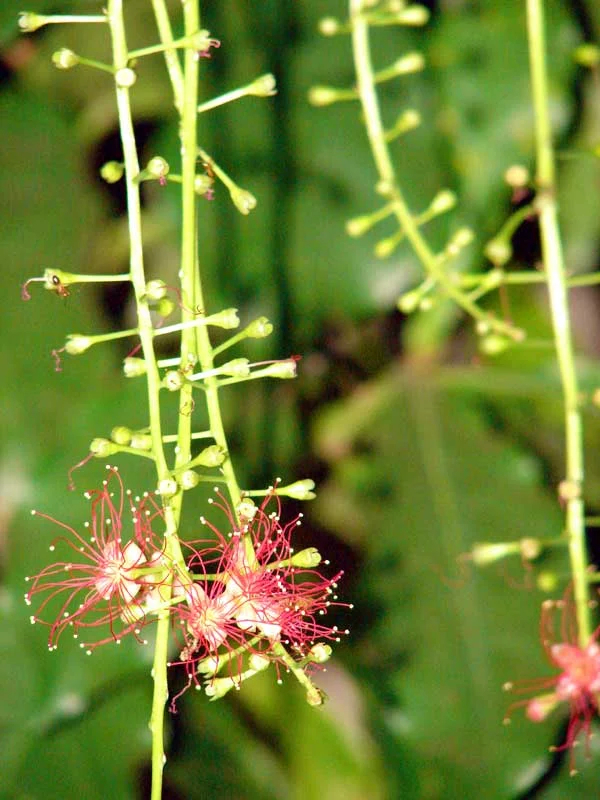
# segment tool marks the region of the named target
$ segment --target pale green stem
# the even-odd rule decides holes
[[[411,213],[397,182],[394,168],[390,157],[375,86],[376,78],[372,65],[369,38],[369,26],[362,15],[365,0],[350,0],[350,17],[352,25],[353,51],[358,91],[363,109],[367,132],[373,156],[379,174],[380,186],[384,187],[384,194],[393,204],[397,220],[428,275],[432,276],[450,298],[475,319],[497,332],[518,340],[522,339],[522,333],[509,324],[493,317],[477,306],[460,288],[444,268],[437,255],[433,252],[420,232],[416,219]]]
[[[174,41],[169,15],[165,4],[165,0],[152,0],[152,4],[161,42],[165,45],[164,56],[173,91],[175,107],[181,116],[182,112],[183,90],[183,73],[180,60],[179,55],[173,45]]]
[[[588,601],[588,566],[586,550],[583,492],[584,468],[582,422],[568,299],[567,281],[558,222],[555,179],[555,165],[549,109],[543,0],[527,0],[527,18],[532,91],[535,115],[537,204],[539,216],[543,259],[548,285],[550,304],[564,403],[566,450],[566,483],[569,489],[566,505],[566,532],[568,540],[580,647],[586,647],[589,643],[591,628]]]

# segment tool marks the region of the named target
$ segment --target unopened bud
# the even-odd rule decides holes
[[[515,543],[511,542],[502,542],[498,543],[476,543],[471,550],[470,557],[474,564],[478,566],[485,566],[492,563],[514,554],[516,550]]]
[[[589,68],[597,66],[600,62],[600,48],[596,45],[590,43],[586,43],[577,47],[574,52],[574,59],[576,63]]]
[[[206,318],[206,323],[218,327],[225,329],[234,329],[240,326],[240,322],[236,308],[228,308],[221,311]]]
[[[417,309],[422,298],[421,292],[417,290],[412,290],[400,296],[397,303],[399,310],[405,314],[413,313]]]
[[[255,96],[264,97],[271,96],[276,94],[276,83],[275,78],[270,72],[261,76],[251,83],[247,88],[248,94]]]
[[[543,549],[543,545],[538,539],[526,537],[520,540],[520,547],[522,558],[528,561],[532,561],[539,557]]]
[[[199,465],[207,467],[216,467],[221,465],[225,459],[225,455],[221,447],[217,445],[212,445],[202,450],[200,454],[193,459],[194,465]]]
[[[149,176],[158,179],[164,179],[169,172],[170,168],[168,162],[163,158],[159,156],[155,156],[149,160],[146,166],[146,170]]]
[[[396,16],[397,21],[401,24],[409,26],[424,26],[429,20],[430,16],[430,12],[425,6],[417,5],[412,5],[400,10]]]
[[[474,239],[474,232],[469,228],[463,227],[458,230],[455,233],[451,238],[446,248],[446,251],[449,256],[454,256],[458,255],[460,251],[470,244]]]
[[[312,546],[292,555],[291,561],[292,565],[298,567],[308,569],[314,568],[320,564],[322,559],[318,550]]]
[[[234,359],[226,363],[219,367],[219,371],[221,374],[233,377],[247,377],[250,373],[250,363],[248,358],[239,358],[238,359]]]
[[[20,12],[18,19],[18,25],[20,30],[25,33],[34,32],[47,23],[47,17],[31,12]]]
[[[392,68],[394,73],[398,75],[413,73],[424,69],[425,65],[425,60],[423,55],[418,52],[412,52],[400,58],[394,63]]]
[[[119,446],[113,442],[105,438],[94,438],[90,445],[90,452],[94,457],[103,458],[113,455],[119,452]]]
[[[160,279],[155,279],[146,283],[145,292],[146,298],[150,301],[158,301],[164,298],[167,292],[167,287],[164,281]]]
[[[195,176],[194,185],[194,189],[197,194],[203,196],[211,189],[214,184],[214,179],[208,175],[204,174],[200,174]]]
[[[312,479],[302,479],[284,487],[277,487],[277,494],[282,495],[299,500],[313,500],[317,495],[314,493],[315,483]]]
[[[266,316],[262,316],[250,323],[245,329],[246,335],[250,338],[264,338],[270,335],[273,330],[273,326]]]
[[[524,188],[531,182],[531,176],[529,170],[525,166],[518,164],[514,164],[507,168],[504,174],[504,181],[512,188]]]
[[[505,352],[510,347],[511,343],[508,338],[499,334],[490,333],[480,339],[479,346],[480,351],[486,355],[495,356]]]
[[[71,49],[63,48],[53,53],[52,60],[55,66],[59,69],[66,70],[75,67],[79,62],[79,58]]]
[[[115,74],[115,82],[119,88],[129,88],[135,84],[137,78],[136,74],[132,68],[125,67],[118,70]]]
[[[67,337],[67,341],[65,347],[66,352],[72,355],[80,354],[86,351],[92,344],[90,337],[78,334],[72,334]]]
[[[297,377],[297,368],[296,361],[292,359],[288,359],[286,360],[278,361],[271,364],[264,368],[263,375],[282,379],[289,379]]]
[[[309,654],[312,661],[316,663],[324,663],[329,660],[332,654],[332,649],[329,645],[322,643],[317,643],[310,649]]]
[[[143,358],[130,357],[126,357],[123,362],[123,369],[125,377],[129,378],[142,376],[146,374],[146,364]]]
[[[455,207],[457,202],[456,194],[450,190],[444,189],[437,193],[430,206],[430,211],[432,214],[439,215]]]
[[[157,491],[159,495],[166,498],[172,497],[176,494],[178,490],[178,486],[176,481],[172,479],[164,479],[159,483]]]
[[[181,372],[174,370],[169,370],[162,379],[161,384],[166,389],[171,392],[179,391],[183,387],[185,380]]]
[[[124,164],[116,161],[108,161],[100,168],[100,174],[103,180],[108,183],[111,184],[118,182],[122,177],[124,173]]]
[[[233,688],[238,688],[238,684],[230,677],[225,677],[221,678],[213,678],[205,687],[205,695],[210,698],[211,701],[221,698]]]
[[[173,311],[175,307],[175,302],[168,297],[164,297],[152,306],[152,311],[164,318],[168,317]]]
[[[325,17],[320,20],[318,24],[318,28],[320,33],[325,36],[332,36],[336,34],[340,30],[341,26],[339,22],[336,18],[332,17]]]
[[[201,53],[205,53],[209,51],[211,47],[218,47],[219,43],[217,39],[212,38],[209,31],[205,29],[202,29],[192,36],[191,45],[193,49]]]
[[[112,441],[119,445],[126,446],[130,444],[132,438],[133,432],[128,428],[124,426],[117,426],[112,429],[111,433],[111,437]]]
[[[181,488],[185,491],[195,488],[199,484],[200,480],[200,476],[193,470],[186,470],[179,476],[179,481]]]
[[[256,207],[257,201],[254,195],[248,191],[235,186],[230,191],[230,195],[235,206],[242,214],[247,215]]]
[[[308,97],[310,104],[319,107],[327,106],[343,98],[340,90],[326,86],[314,86],[309,90]]]
[[[141,432],[133,432],[130,442],[130,447],[137,450],[145,451],[149,451],[152,447],[152,438],[149,433]]]
[[[309,705],[316,707],[323,705],[326,698],[325,693],[316,686],[311,686],[306,693],[306,699]]]
[[[512,258],[512,248],[509,242],[504,239],[498,238],[494,238],[487,243],[484,250],[486,256],[495,266],[500,267],[505,265]]]

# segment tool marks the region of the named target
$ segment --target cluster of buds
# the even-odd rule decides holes
[[[505,683],[504,690],[534,696],[514,703],[509,707],[504,722],[509,724],[513,710],[523,707],[527,718],[534,722],[543,722],[557,708],[568,705],[569,717],[565,741],[561,744],[550,749],[555,752],[570,751],[570,774],[576,774],[574,749],[583,734],[586,746],[586,755],[589,755],[589,744],[592,733],[592,721],[599,714],[600,692],[600,646],[597,642],[600,628],[596,629],[585,646],[578,640],[576,618],[570,588],[563,599],[558,601],[546,600],[543,604],[540,624],[542,643],[548,660],[557,671],[550,677],[515,683]],[[557,610],[561,617],[559,632],[554,628]]]
[[[141,629],[167,610],[171,617],[179,656],[172,664],[183,665],[188,679],[185,688],[204,685],[207,694],[214,699],[239,686],[246,678],[274,663],[279,674],[281,665],[305,682],[307,673],[330,657],[329,641],[338,641],[345,632],[323,620],[330,607],[342,605],[334,595],[341,572],[328,579],[317,569],[322,561],[317,549],[310,547],[295,553],[291,545],[291,534],[301,522],[300,516],[285,524],[280,523],[280,502],[274,487],[259,507],[247,498],[233,511],[219,491],[212,505],[224,513],[228,531],[224,534],[216,524],[201,518],[209,533],[208,538],[187,542],[181,541],[167,552],[152,524],[163,519],[163,510],[151,494],[137,499],[124,490],[117,468],[108,467],[110,474],[101,489],[85,493],[91,504],[91,521],[84,526],[92,531],[89,540],[71,527],[44,514],[32,512],[53,522],[68,532],[51,545],[52,552],[60,543],[75,554],[72,560],[53,563],[28,580],[32,584],[25,596],[28,605],[41,598],[31,623],[42,622],[50,627],[49,648],[55,650],[61,635],[68,627],[78,639],[81,629],[100,628],[102,634],[93,642],[79,643],[88,654],[97,646],[132,635],[141,643]],[[132,514],[132,533],[128,539],[124,534],[124,508]],[[312,702],[322,701],[322,694],[312,687]],[[268,514],[267,505],[275,500],[276,511]]]

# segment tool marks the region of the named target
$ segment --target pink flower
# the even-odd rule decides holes
[[[568,703],[570,714],[566,738],[561,746],[550,748],[556,751],[571,750],[571,775],[576,773],[573,749],[577,742],[580,732],[584,732],[586,743],[586,756],[588,753],[592,719],[598,714],[598,699],[600,695],[600,647],[597,643],[600,628],[595,631],[585,647],[581,647],[577,639],[574,608],[569,589],[562,601],[545,601],[542,606],[541,626],[542,642],[550,663],[560,671],[552,677],[516,684],[506,684],[505,688],[521,693],[547,689],[551,690],[537,695],[532,699],[520,701],[510,706],[505,722],[510,721],[510,715],[515,708],[524,706],[527,717],[534,722],[544,721],[554,709],[563,703]],[[555,609],[561,609],[560,641],[556,641],[553,620]]]
[[[49,649],[56,649],[61,633],[70,626],[76,639],[80,628],[108,626],[111,635],[92,645],[80,645],[93,647],[111,640],[118,641],[126,634],[132,632],[137,636],[140,628],[146,621],[142,605],[146,592],[154,588],[165,568],[157,562],[157,550],[151,528],[153,519],[161,514],[160,509],[148,495],[136,506],[128,491],[129,508],[133,517],[133,535],[127,542],[122,541],[123,515],[123,484],[116,468],[109,467],[110,475],[100,489],[84,493],[91,502],[91,538],[85,538],[73,528],[45,514],[35,511],[31,513],[49,520],[65,530],[71,537],[60,536],[50,546],[52,552],[60,542],[75,554],[73,560],[57,562],[46,567],[37,575],[27,579],[32,585],[24,597],[29,606],[38,595],[43,597],[36,613],[31,616],[32,623],[40,622],[50,627]],[[110,481],[116,481],[119,492],[119,498],[116,506],[110,488]],[[53,622],[46,622],[40,616],[51,609],[56,616]],[[83,524],[89,530],[90,521]]]
[[[192,681],[198,685],[197,669],[198,663],[211,656],[215,675],[222,664],[227,664],[233,677],[241,674],[244,656],[262,656],[279,664],[282,657],[280,648],[283,644],[296,660],[311,662],[310,651],[321,640],[339,641],[343,631],[322,621],[330,607],[343,605],[336,600],[335,591],[341,572],[329,579],[315,569],[322,559],[313,547],[295,554],[291,544],[291,534],[300,524],[300,517],[281,525],[279,499],[275,496],[278,512],[268,514],[265,509],[275,494],[270,494],[258,509],[245,501],[241,507],[241,525],[236,519],[222,495],[218,492],[219,500],[213,504],[225,513],[230,528],[226,537],[214,523],[201,519],[216,538],[189,543],[191,554],[188,565],[194,584],[186,589],[186,601],[173,608],[186,643],[180,655],[188,674],[188,686]]]

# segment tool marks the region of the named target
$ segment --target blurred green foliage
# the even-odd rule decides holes
[[[298,547],[314,543],[347,574],[339,590],[356,608],[338,622],[353,629],[320,680],[331,699],[322,712],[309,708],[291,680],[278,687],[270,673],[256,677],[237,695],[214,704],[190,693],[167,723],[170,743],[165,798],[392,800],[399,798],[589,798],[599,793],[600,763],[596,747],[576,779],[546,749],[563,738],[560,714],[541,727],[525,722],[518,710],[505,730],[503,682],[548,675],[536,628],[542,594],[532,588],[537,570],[566,570],[560,553],[526,571],[519,561],[463,575],[455,560],[477,541],[559,536],[562,519],[553,488],[562,477],[562,407],[552,350],[510,350],[495,361],[480,358],[470,325],[447,303],[404,320],[394,310],[398,294],[415,283],[420,268],[407,248],[380,262],[371,250],[385,227],[356,241],[345,236],[345,220],[376,208],[375,174],[356,104],[314,110],[305,100],[312,84],[348,85],[354,80],[348,39],[321,39],[316,29],[320,15],[344,15],[344,2],[207,2],[202,22],[223,44],[202,66],[202,100],[273,71],[280,91],[271,101],[248,99],[200,117],[203,147],[260,202],[248,218],[238,215],[221,186],[213,203],[202,201],[200,256],[211,311],[234,304],[245,322],[264,313],[276,323],[276,334],[242,353],[261,359],[303,353],[298,382],[235,388],[223,395],[232,450],[244,486],[312,475],[322,488],[298,536]],[[19,300],[19,284],[50,266],[72,271],[121,272],[127,265],[126,224],[119,184],[112,191],[97,177],[100,164],[120,155],[111,81],[87,68],[56,72],[50,54],[63,45],[92,58],[108,57],[104,26],[51,27],[21,38],[15,23],[23,4],[5,0],[0,9],[2,57],[0,179],[4,210],[0,231],[5,297],[0,323],[3,358],[0,485],[3,586],[0,607],[0,729],[3,746],[1,800],[147,796],[151,651],[131,644],[100,649],[87,659],[70,640],[49,655],[43,630],[29,626],[22,577],[43,567],[54,529],[27,514],[32,505],[76,526],[88,511],[80,492],[101,480],[102,464],[91,464],[75,474],[78,492],[66,491],[66,471],[86,455],[90,440],[121,423],[133,428],[146,424],[145,394],[140,384],[121,377],[122,346],[102,346],[76,359],[65,356],[58,374],[50,353],[69,332],[91,333],[131,324],[131,297],[84,285],[62,299],[34,285],[30,302]],[[532,133],[523,2],[432,2],[433,19],[425,30],[382,30],[375,50],[380,67],[415,47],[426,53],[429,69],[381,90],[389,122],[408,105],[420,109],[425,124],[393,147],[411,207],[424,209],[438,188],[449,186],[460,195],[458,210],[432,227],[431,239],[438,244],[463,223],[478,232],[461,268],[484,270],[483,247],[511,212],[511,197],[501,175],[515,161],[531,167]],[[576,70],[571,53],[580,41],[598,39],[600,13],[594,0],[566,3],[548,2],[553,114],[560,151],[561,211],[570,271],[597,270],[600,235],[600,167],[589,151],[600,139],[599,76]],[[177,128],[161,57],[143,60],[134,96],[142,162],[158,153],[177,164]],[[149,272],[175,284],[178,267],[178,198],[174,188],[151,185],[145,190],[144,224]],[[584,390],[589,394],[598,386],[599,301],[595,290],[572,292]],[[537,338],[550,335],[545,293],[516,287],[509,296],[511,314]],[[600,508],[599,416],[591,405],[587,418],[588,502]],[[157,39],[148,0],[127,1],[131,47]],[[528,224],[515,240],[517,268],[531,267],[537,255],[536,227]],[[122,459],[119,469],[134,492],[154,480],[148,464]],[[99,12],[100,2],[37,2],[31,10]],[[186,526],[192,533],[206,502],[200,491],[187,497]]]

